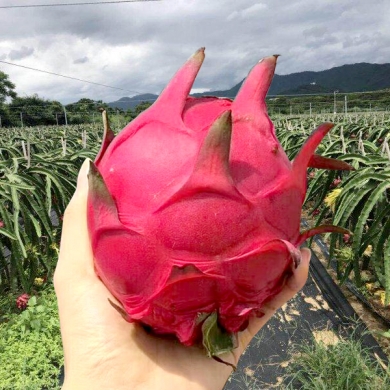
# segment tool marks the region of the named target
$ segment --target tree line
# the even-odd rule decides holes
[[[267,105],[268,109],[271,114],[285,114],[289,115],[298,113],[303,114],[308,114],[311,112],[318,114],[332,112],[342,113],[384,111],[390,111],[390,88],[383,90],[371,92],[344,93],[340,91],[336,91],[333,93],[315,94],[288,95],[282,96],[274,96],[267,98]]]
[[[105,108],[111,116],[120,115],[123,120],[129,121],[133,119],[141,112],[152,104],[148,102],[143,102],[132,110],[123,111],[125,110],[109,107],[109,105],[101,100],[94,100],[87,98],[83,98],[76,102],[67,105],[63,105],[58,101],[45,99],[40,97],[36,94],[29,96],[18,96],[15,90],[16,86],[11,81],[6,73],[0,71],[0,127],[38,126],[45,125],[81,124],[92,123],[96,120],[100,120],[99,108]]]
[[[44,99],[35,94],[31,96],[19,97],[15,91],[15,86],[10,80],[8,75],[0,70],[0,127],[38,126],[46,125],[83,124],[93,123],[100,120],[98,109],[105,108],[119,129],[152,104],[148,102],[142,102],[133,109],[124,110],[119,108],[113,108],[101,100],[96,101],[88,98],[83,98],[76,102],[64,106],[58,101]],[[289,115],[334,112],[390,111],[390,89],[381,91],[358,93],[345,93],[337,91],[333,94],[277,96],[267,98],[267,104],[270,114],[284,114]]]

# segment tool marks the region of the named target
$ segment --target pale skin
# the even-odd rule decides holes
[[[87,174],[90,162],[86,161],[80,170],[76,191],[64,214],[60,254],[54,277],[54,285],[57,294],[65,363],[65,377],[64,390],[91,389],[139,390],[166,389],[208,389],[213,390],[222,389],[232,371],[232,368],[207,357],[200,348],[183,346],[176,341],[159,338],[147,333],[141,326],[129,323],[110,305],[108,299],[119,304],[95,274],[93,264],[93,257],[87,228],[86,211],[88,187]],[[247,329],[238,335],[238,347],[228,354],[220,356],[224,361],[237,365],[239,358],[256,333],[262,328],[278,309],[302,289],[307,279],[311,251],[302,248],[302,262],[288,280],[283,290],[264,307],[265,316],[258,318],[252,318]]]

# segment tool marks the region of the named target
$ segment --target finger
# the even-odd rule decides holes
[[[248,329],[253,336],[266,324],[266,322],[274,315],[276,311],[299,292],[304,286],[307,280],[311,255],[311,251],[306,248],[301,248],[301,261],[298,267],[294,271],[293,275],[287,280],[285,285],[280,293],[271,300],[262,306],[261,310],[264,314],[264,316],[257,318],[251,318]]]
[[[61,241],[59,258],[55,274],[55,280],[59,276],[66,279],[69,275],[74,277],[78,275],[88,273],[91,268],[93,269],[93,257],[88,233],[87,220],[88,174],[90,160],[86,159],[81,168],[78,177],[76,190],[71,200],[64,213]]]
[[[282,306],[289,300],[295,296],[304,286],[307,280],[308,276],[310,259],[311,255],[311,251],[306,248],[301,248],[301,261],[298,267],[294,271],[293,275],[287,280],[285,285],[281,292],[270,301],[266,304],[264,306],[265,311],[271,311],[272,314]]]
[[[86,208],[86,201],[88,193],[88,173],[90,164],[90,160],[86,159],[82,165],[79,172],[77,180],[76,190],[65,211],[63,228],[65,228],[67,224],[67,220],[69,220],[69,216],[74,213],[78,214],[78,210],[81,208]]]

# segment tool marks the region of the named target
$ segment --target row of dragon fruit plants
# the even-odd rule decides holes
[[[9,290],[16,292],[21,290],[30,293],[34,286],[40,285],[51,278],[57,259],[60,237],[61,218],[74,190],[78,171],[85,158],[93,159],[97,152],[101,141],[100,129],[94,129],[90,126],[75,126],[64,127],[12,128],[1,129],[0,163],[0,293]]]
[[[351,234],[326,236],[329,247],[330,257],[337,259],[337,276],[341,283],[348,278],[352,278],[356,286],[365,288],[367,292],[375,294],[383,306],[389,305],[390,301],[390,122],[390,115],[383,115],[346,116],[329,115],[320,119],[336,123],[334,127],[316,151],[324,157],[340,159],[347,162],[356,169],[352,171],[340,171],[308,170],[308,189],[305,206],[306,215],[313,225],[332,224],[350,229]],[[275,121],[275,126],[280,129],[278,136],[290,158],[294,157],[311,131],[318,123],[318,118],[289,118],[291,119],[280,118]]]
[[[314,170],[308,172],[308,190],[305,209],[310,221],[316,225],[327,223],[345,227],[351,231],[351,235],[334,235],[327,237],[331,255],[338,260],[337,275],[341,282],[350,276],[360,288],[368,281],[374,281],[385,305],[390,301],[390,153],[389,147],[390,128],[390,116],[380,115],[323,116],[291,118],[281,117],[273,118],[279,139],[291,160],[311,131],[322,121],[331,121],[337,124],[318,148],[317,153],[327,157],[343,159],[357,169],[349,172]],[[94,158],[100,146],[102,129],[100,125],[78,125],[63,127],[1,129],[0,162],[0,263],[0,292],[6,290],[31,292],[36,286],[51,278],[57,257],[61,225],[58,221],[73,193],[78,169],[85,158]]]

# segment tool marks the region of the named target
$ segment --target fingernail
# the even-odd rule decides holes
[[[301,249],[302,259],[307,261],[308,262],[310,261],[311,257],[311,250],[307,248],[303,248]]]
[[[90,164],[90,160],[88,157],[83,163],[79,172],[77,180],[77,186],[76,191],[88,188],[88,175]]]

